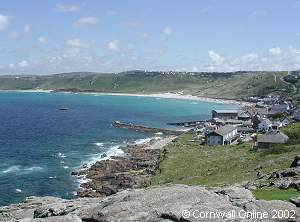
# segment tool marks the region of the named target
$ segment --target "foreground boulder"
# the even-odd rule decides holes
[[[295,213],[296,218],[300,217],[300,212],[294,204],[282,201],[271,201],[255,200],[251,192],[243,188],[234,186],[223,188],[208,188],[197,186],[174,185],[154,188],[126,190],[105,198],[80,198],[72,200],[67,200],[51,197],[34,197],[28,198],[23,204],[16,204],[0,208],[0,221],[38,222],[85,222],[136,221],[150,222],[165,221],[268,221],[272,221],[271,216],[273,210],[284,210]],[[242,218],[248,210],[250,212],[267,212],[270,216],[264,219],[247,217]],[[218,216],[200,214],[202,212],[212,212],[217,213],[228,212],[228,214],[221,214]],[[285,219],[281,221],[296,221],[296,219],[292,220]],[[235,211],[235,215],[231,214]]]

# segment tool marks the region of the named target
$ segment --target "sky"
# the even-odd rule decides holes
[[[43,0],[1,0],[0,9],[0,74],[45,74],[80,71],[110,72],[117,72],[129,70],[184,71],[201,72],[252,70],[295,70],[300,68],[300,0],[159,0]]]

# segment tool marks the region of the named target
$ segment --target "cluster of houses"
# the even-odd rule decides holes
[[[257,99],[255,106],[244,107],[242,110],[213,110],[211,119],[197,126],[195,129],[201,137],[205,137],[205,143],[212,146],[221,145],[225,145],[235,143],[239,141],[249,141],[253,140],[256,148],[267,148],[275,144],[282,144],[287,142],[288,136],[281,132],[280,128],[291,124],[296,121],[300,121],[300,110],[295,109],[289,101],[279,102],[277,98],[270,97],[259,99]]]

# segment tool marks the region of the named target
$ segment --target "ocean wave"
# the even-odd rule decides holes
[[[66,158],[67,156],[64,154],[60,152],[58,153],[58,157],[62,158]]]
[[[152,137],[141,139],[137,139],[139,140],[134,141],[134,144],[138,145],[142,145],[148,143],[152,140],[158,140],[162,138],[157,136],[156,137]],[[157,135],[162,135],[162,133],[158,132],[160,133],[154,133]]]
[[[139,145],[141,145],[149,142],[153,139],[151,138],[145,138],[143,139],[139,139],[134,142],[134,144]]]
[[[115,145],[117,146],[112,146],[105,154],[108,156],[103,158],[103,159],[112,158],[110,157],[116,156],[120,156],[124,155],[124,151],[120,149],[118,149],[122,146],[120,145]]]
[[[98,142],[97,142],[93,144],[99,147],[103,147],[104,143]]]
[[[25,174],[34,172],[38,171],[42,171],[43,169],[42,167],[34,166],[26,168],[22,168],[21,166],[17,165],[13,165],[2,171],[3,174],[15,173],[20,174]]]

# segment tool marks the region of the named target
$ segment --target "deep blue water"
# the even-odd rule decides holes
[[[117,120],[159,127],[169,127],[165,123],[179,120],[190,119],[204,119],[209,117],[212,109],[224,109],[234,107],[229,105],[181,100],[120,96],[107,96],[58,93],[32,93],[0,92],[0,206],[22,201],[25,197],[34,195],[38,196],[51,195],[66,198],[73,198],[79,182],[69,174],[84,164],[96,159],[105,152],[113,152],[116,146],[129,142],[154,136],[153,134],[141,133],[123,129],[116,129],[111,127],[111,122]],[[62,111],[57,108],[65,106],[70,110]]]

